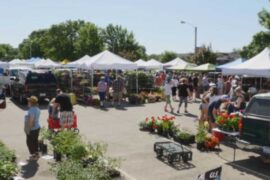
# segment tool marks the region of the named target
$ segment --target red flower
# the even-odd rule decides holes
[[[148,117],[144,120],[147,122],[148,122],[149,118]]]

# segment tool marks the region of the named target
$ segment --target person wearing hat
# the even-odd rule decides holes
[[[105,82],[105,78],[103,77],[101,77],[100,81],[98,83],[97,90],[99,95],[100,101],[100,106],[101,108],[104,107],[104,103],[106,95],[107,89],[107,83]]]
[[[35,160],[35,159],[39,158],[38,149],[38,139],[40,128],[40,110],[38,106],[38,99],[36,96],[32,96],[29,98],[27,98],[28,104],[29,109],[26,116],[25,117],[25,128],[24,128],[26,135],[26,141],[28,149],[31,155],[30,158],[31,159]]]
[[[234,91],[235,91],[236,99],[236,100],[229,104],[228,108],[228,112],[229,114],[233,112],[239,111],[244,109],[246,106],[244,95],[244,92],[243,92],[241,87],[236,87]]]
[[[216,126],[215,122],[217,114],[219,114],[220,110],[221,104],[229,102],[230,99],[228,95],[224,95],[220,96],[212,102],[210,104],[209,102],[208,113],[208,117],[210,128],[210,130],[215,127],[216,127]]]

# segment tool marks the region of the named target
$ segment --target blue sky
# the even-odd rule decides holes
[[[194,48],[194,28],[185,24],[179,22],[183,20],[190,22],[198,27],[198,45],[207,44],[211,43],[214,51],[228,52],[235,48],[240,48],[249,43],[255,33],[264,29],[259,25],[257,14],[263,8],[270,10],[270,2],[267,0],[166,0],[68,0],[1,0],[0,13],[0,43],[8,43],[16,47],[25,38],[34,30],[51,27],[50,25],[62,22],[68,20],[75,20],[79,19],[92,22],[100,27],[104,27],[110,23],[121,25],[134,33],[137,40],[146,47],[148,54],[155,53],[160,53],[166,50],[173,51],[179,53],[192,52]]]

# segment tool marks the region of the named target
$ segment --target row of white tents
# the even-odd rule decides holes
[[[205,71],[215,71],[216,68],[221,69],[223,74],[228,75],[246,75],[256,77],[270,77],[270,48],[265,48],[264,50],[252,58],[244,62],[243,59],[238,59],[231,63],[223,65],[217,67],[214,65],[208,63],[200,66],[196,66],[195,64],[189,63],[179,58],[177,58],[167,63],[163,64],[156,60],[152,59],[148,61],[145,61],[141,59],[135,62],[132,62],[108,51],[104,51],[92,57],[86,55],[79,59],[73,62],[66,64],[64,67],[71,68],[83,69],[88,70],[93,70],[97,69],[102,70],[112,69],[131,70],[141,69],[150,70],[154,69],[159,70],[165,69],[176,70],[182,70]],[[49,59],[32,58],[28,60],[23,60],[15,59],[9,62],[10,63],[0,61],[0,68],[4,68],[20,66],[24,66],[38,68],[52,68],[63,67],[62,65],[53,61]]]

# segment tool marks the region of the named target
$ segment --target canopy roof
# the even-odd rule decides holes
[[[145,64],[145,68],[148,69],[163,69],[163,64],[158,61],[154,59],[152,59],[148,60]]]
[[[210,63],[207,63],[193,68],[191,68],[187,70],[196,71],[215,71],[216,70],[216,66]]]
[[[239,58],[231,62],[221,65],[220,65],[216,68],[220,69],[229,68],[240,64],[245,61],[244,60],[243,58]]]
[[[196,65],[191,63],[187,63],[185,64],[183,63],[181,64],[167,68],[167,69],[174,70],[188,70],[192,68],[196,67]]]
[[[5,69],[7,69],[9,67],[9,63],[8,62],[0,61],[0,68]]]
[[[223,69],[223,74],[232,74],[245,75],[257,77],[270,77],[270,50],[268,47],[266,48],[258,54],[250,59],[246,61],[241,64],[231,67]]]
[[[175,66],[183,64],[187,64],[188,62],[185,61],[178,57],[164,64],[164,68],[165,67]]]
[[[55,62],[50,59],[45,59],[47,60],[43,59],[39,61],[34,64],[36,66],[34,67],[41,68],[51,68],[60,66],[61,65]]]
[[[66,67],[68,67],[77,68],[85,62],[89,61],[90,59],[91,61],[91,57],[88,55],[86,55],[84,56],[79,59],[74,61],[67,64],[66,63]]]
[[[92,59],[88,61],[83,63],[81,66],[83,68],[104,70],[111,69],[132,70],[137,69],[137,65],[134,63],[111,52],[106,50],[90,58]]]
[[[136,61],[135,60],[135,64],[137,64],[138,68],[145,68],[146,64],[146,61],[145,61],[141,59],[140,59]]]
[[[67,59],[65,59],[61,61],[60,64],[65,65],[69,63],[70,61]]]
[[[15,59],[14,59],[8,63],[11,65],[20,64],[25,64],[25,60]]]

